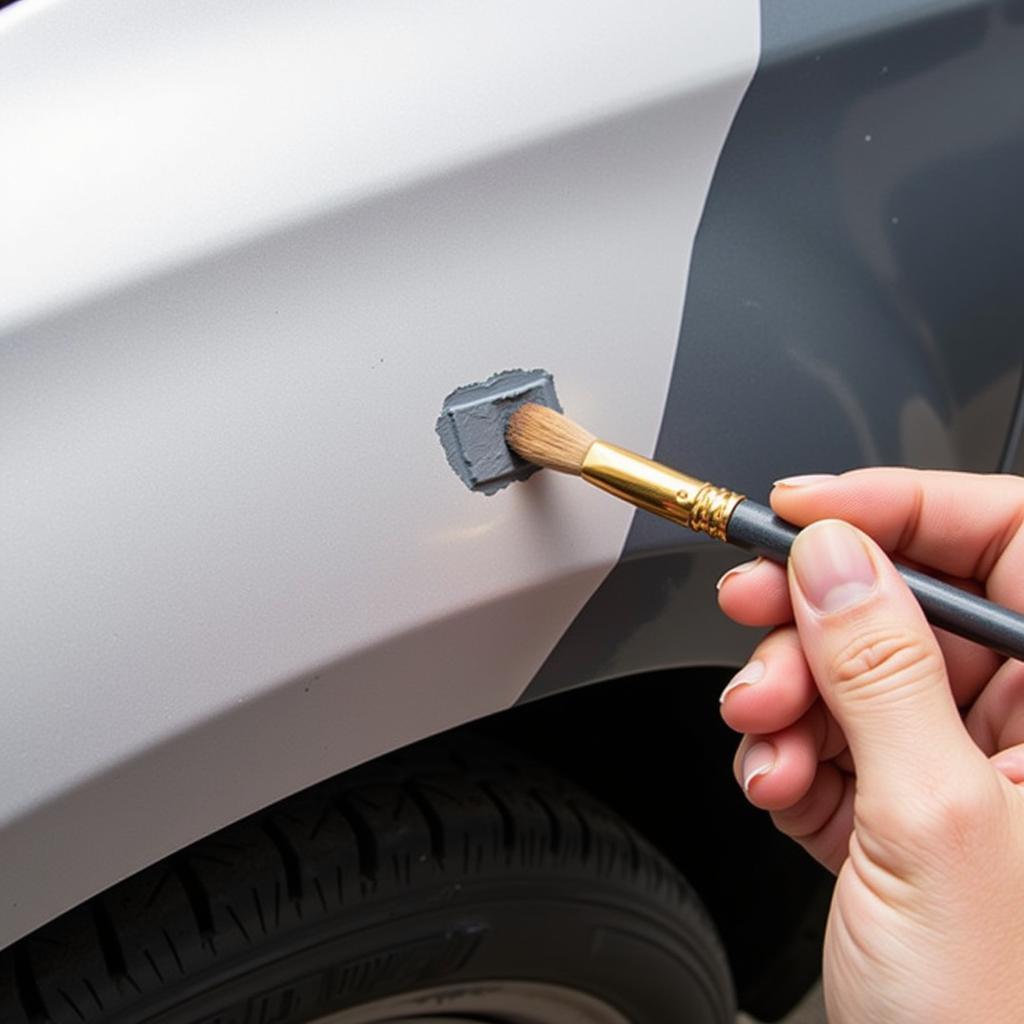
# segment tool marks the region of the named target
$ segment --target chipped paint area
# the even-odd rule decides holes
[[[449,464],[469,489],[490,495],[516,481],[525,479],[538,469],[510,450],[504,440],[508,419],[517,408],[528,403],[540,404],[562,412],[552,377],[548,371],[513,369],[494,374],[484,382],[458,387],[446,397],[436,424],[436,429]]]

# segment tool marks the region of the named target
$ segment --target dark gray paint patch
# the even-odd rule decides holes
[[[998,467],[1010,426],[1022,367],[1024,205],[1018,198],[1024,175],[1024,4],[869,0],[853,5],[835,0],[762,0],[762,58],[720,156],[694,247],[677,355],[655,458],[763,500],[777,476],[885,463],[990,471]],[[577,617],[524,694],[526,700],[599,679],[671,665],[741,662],[754,638],[729,626],[717,609],[708,562],[736,563],[743,555],[725,548],[712,557],[705,542],[656,517],[637,512],[620,561]]]
[[[514,481],[525,479],[537,469],[510,450],[504,440],[508,419],[517,408],[528,403],[536,403],[561,411],[551,374],[544,370],[514,369],[495,374],[487,380],[458,388],[447,396],[436,424],[436,429],[449,464],[470,489],[492,494]]]

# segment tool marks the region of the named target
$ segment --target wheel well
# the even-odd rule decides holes
[[[738,738],[720,720],[717,697],[733,669],[704,667],[647,673],[580,688],[509,709],[466,728],[492,735],[554,767],[601,798],[658,846],[694,885],[718,926],[730,958],[741,1006],[765,1020],[786,1012],[806,990],[820,972],[820,951],[832,880],[807,854],[775,830],[768,816],[750,807],[732,778],[731,763]]]
[[[774,1020],[790,1009],[818,975],[824,922],[832,879],[796,846],[774,830],[767,816],[750,809],[732,778],[730,765],[736,739],[720,720],[716,698],[731,671],[723,668],[691,668],[636,675],[568,691],[515,707],[448,732],[449,737],[469,732],[522,752],[587,789],[653,842],[689,881],[714,919],[728,954],[741,1006],[761,1019]],[[304,799],[301,793],[282,800],[284,806]],[[351,770],[365,773],[375,762]]]

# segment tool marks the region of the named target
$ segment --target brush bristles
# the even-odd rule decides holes
[[[529,462],[570,474],[579,475],[588,450],[596,438],[571,420],[549,408],[531,403],[522,406],[511,415],[506,432],[506,441],[514,451]]]

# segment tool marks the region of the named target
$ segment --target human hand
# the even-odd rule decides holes
[[[800,478],[777,485],[770,500],[776,513],[796,525],[815,523],[795,540],[787,570],[761,560],[725,574],[718,597],[725,614],[746,625],[775,627],[723,694],[722,715],[743,736],[734,771],[752,804],[770,811],[776,825],[838,876],[826,934],[823,969],[826,1003],[832,1023],[1013,1021],[1024,1016],[1024,756],[1024,665],[932,628],[883,551],[1017,610],[1024,610],[1024,482],[1021,478],[875,468],[824,478]]]

